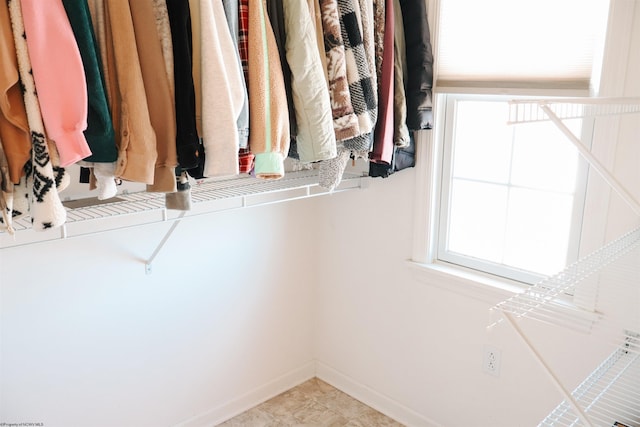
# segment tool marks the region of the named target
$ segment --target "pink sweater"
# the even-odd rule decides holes
[[[43,119],[48,137],[55,142],[60,158],[60,166],[67,166],[89,156],[91,152],[83,133],[87,126],[87,116],[88,104],[85,74],[77,44],[61,0],[20,0],[21,2],[28,49]]]

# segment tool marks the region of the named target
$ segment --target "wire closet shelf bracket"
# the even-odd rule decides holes
[[[100,201],[94,198],[81,199],[64,202],[67,210],[67,219],[64,225],[56,229],[41,231],[32,230],[29,216],[14,222],[15,236],[0,231],[0,250],[12,247],[96,234],[154,223],[171,222],[171,226],[145,264],[146,273],[151,273],[151,264],[181,220],[224,211],[266,205],[337,193],[357,189],[365,189],[368,185],[368,177],[361,174],[345,173],[339,186],[331,191],[319,186],[318,170],[304,170],[306,171],[288,172],[282,179],[271,181],[258,179],[248,175],[234,177],[207,179],[199,181],[191,187],[191,208],[187,211],[168,210],[165,206],[165,197],[163,193],[136,192],[120,194],[111,199]]]
[[[629,232],[569,266],[561,272],[492,307],[492,322],[489,329],[505,322],[510,325],[532,355],[541,365],[564,399],[539,425],[544,426],[640,426],[640,227]],[[640,202],[591,152],[564,123],[566,119],[606,116],[617,116],[640,113],[640,98],[566,98],[546,100],[510,100],[509,125],[550,120],[578,150],[591,166],[636,214],[640,217]],[[567,390],[554,370],[537,349],[520,324],[524,318],[589,334],[610,351],[610,355],[573,391]],[[568,305],[561,297],[568,294],[572,296],[572,304]]]

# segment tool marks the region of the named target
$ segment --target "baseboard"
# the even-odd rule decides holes
[[[175,427],[211,427],[223,422],[269,399],[314,377],[316,365],[314,361],[311,361],[299,368],[291,371],[275,379],[244,394],[174,426]]]
[[[429,419],[396,401],[376,391],[346,375],[320,362],[316,362],[316,376],[320,379],[346,393],[369,406],[403,424],[413,427],[441,427],[441,425]]]

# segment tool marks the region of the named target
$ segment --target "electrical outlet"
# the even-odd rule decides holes
[[[484,346],[483,365],[483,372],[498,377],[500,373],[501,357],[501,351],[494,347],[487,345]]]

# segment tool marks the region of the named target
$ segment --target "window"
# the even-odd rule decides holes
[[[437,253],[437,259],[524,282],[533,283],[562,269],[577,258],[586,183],[586,164],[575,148],[551,122],[508,125],[509,109],[507,98],[496,96],[451,95],[445,95],[443,133],[442,168]],[[576,119],[564,122],[577,135],[583,134],[583,141],[589,138],[590,123]]]
[[[559,271],[578,257],[588,168],[576,149],[551,122],[508,126],[510,98],[593,96],[597,92],[609,5],[609,0],[542,0],[535,2],[515,2],[511,0],[429,0],[435,35],[435,65],[434,82],[436,126],[433,134],[422,136],[432,155],[417,153],[420,161],[433,162],[423,168],[426,177],[418,179],[418,189],[427,192],[429,207],[419,206],[417,218],[428,217],[428,222],[415,224],[429,236],[428,241],[416,240],[413,259],[426,262],[438,260],[525,283],[534,283]],[[593,120],[573,120],[564,122],[588,145],[591,141]]]

